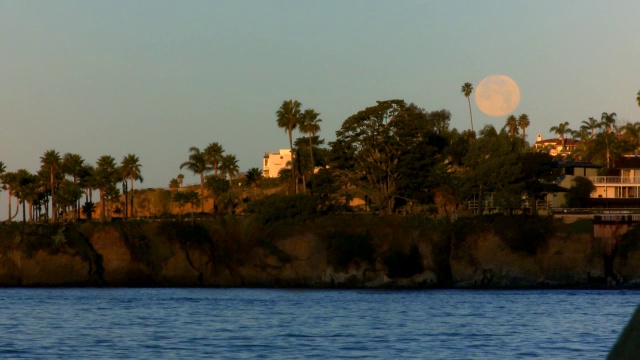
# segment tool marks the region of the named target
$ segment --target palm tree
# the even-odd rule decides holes
[[[97,164],[92,177],[94,185],[100,190],[100,203],[101,211],[100,218],[103,223],[106,218],[106,208],[105,203],[107,196],[107,192],[113,192],[113,188],[116,182],[120,181],[120,174],[117,167],[115,158],[108,155],[103,155],[98,159]]]
[[[220,166],[220,172],[229,176],[229,184],[231,185],[234,177],[239,171],[238,161],[235,155],[230,154],[223,157]]]
[[[190,154],[188,160],[180,165],[180,169],[186,168],[191,171],[195,174],[199,174],[200,178],[201,186],[201,211],[204,212],[204,174],[209,171],[212,170],[212,166],[207,162],[205,154],[201,152],[199,148],[195,147],[191,147],[189,150]]]
[[[213,142],[208,145],[203,151],[207,162],[211,165],[214,175],[218,174],[219,167],[224,153],[225,152],[222,146],[218,142]]]
[[[462,85],[461,90],[461,91],[467,99],[469,108],[471,123],[471,130],[474,131],[473,121],[472,116],[472,112],[470,104],[470,95],[472,94],[473,90],[473,86],[471,83],[467,82]]]
[[[633,148],[636,153],[640,145],[640,122],[636,122],[634,123],[628,123],[621,128],[625,131],[624,132],[621,137],[626,140]]]
[[[312,109],[307,109],[303,112],[301,121],[299,125],[299,131],[307,135],[309,139],[309,146],[311,165],[311,171],[313,172],[315,165],[313,154],[313,148],[312,144],[313,136],[317,134],[320,130],[320,127],[319,123],[323,121],[317,117],[321,114],[316,112]]]
[[[174,189],[178,189],[180,187],[179,180],[176,178],[174,178],[170,180],[169,187],[170,190]]]
[[[509,134],[513,137],[517,136],[518,130],[518,122],[517,118],[513,115],[509,115],[506,120],[506,122],[505,127],[509,130]]]
[[[4,172],[1,177],[3,185],[3,188],[7,190],[8,194],[8,217],[7,222],[11,222],[13,218],[17,215],[19,208],[19,202],[17,205],[15,213],[12,216],[11,206],[12,208],[12,200],[14,189],[18,187],[18,178],[15,172]]]
[[[52,216],[54,222],[58,221],[57,220],[57,210],[56,205],[54,200],[55,178],[56,172],[60,169],[61,165],[61,158],[58,152],[52,149],[47,151],[46,151],[40,159],[42,166],[48,169],[50,177],[51,202]]]
[[[526,114],[521,114],[518,118],[518,126],[522,131],[522,137],[523,141],[527,141],[525,140],[526,134],[526,128],[530,125],[530,121],[528,115]]]
[[[585,120],[581,122],[581,129],[585,129],[589,131],[590,133],[590,138],[593,139],[595,135],[595,130],[601,127],[600,126],[599,122],[594,118],[589,116],[588,120]]]
[[[615,112],[609,113],[603,112],[601,116],[601,119],[600,126],[605,129],[606,132],[610,133],[611,131],[615,126],[617,118],[617,114]]]
[[[260,180],[262,177],[262,170],[256,167],[254,167],[249,169],[246,173],[246,178],[247,184],[252,186],[254,191],[254,197],[256,196],[257,192],[257,184]]]
[[[640,91],[638,91],[636,99],[638,105],[640,108]]]
[[[84,165],[84,159],[79,154],[65,153],[62,160],[62,164],[61,168],[63,173],[72,177],[74,184],[78,185],[78,180],[82,174]],[[79,200],[73,205],[75,217],[79,219],[79,210],[80,212]]]
[[[564,122],[559,124],[559,125],[551,127],[549,131],[554,133],[558,135],[560,139],[564,141],[565,135],[566,134],[571,133],[572,130],[569,127],[569,122]]]
[[[292,169],[295,169],[294,163],[293,148],[292,131],[299,125],[301,116],[301,103],[296,100],[283,101],[283,102],[280,108],[276,111],[277,119],[277,124],[279,128],[283,128],[288,133],[292,158]],[[292,171],[291,178],[296,194],[297,194],[297,182],[295,176],[295,172]]]
[[[131,195],[130,206],[130,216],[133,217],[135,216],[134,205],[134,183],[137,179],[142,183],[144,180],[141,174],[141,167],[140,160],[137,155],[131,154],[126,155],[128,156],[124,156],[121,162],[121,167],[120,167],[122,175],[125,179],[128,178],[130,182],[130,189]],[[129,207],[127,203],[128,200],[125,195],[125,209],[126,211]],[[129,214],[125,214],[125,217],[129,216]]]

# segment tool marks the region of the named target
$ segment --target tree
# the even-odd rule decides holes
[[[1,177],[3,185],[3,188],[7,190],[8,196],[8,217],[7,222],[11,222],[12,220],[17,214],[19,207],[19,203],[13,216],[11,211],[12,205],[12,200],[14,189],[18,188],[18,178],[15,172],[4,172]]]
[[[518,127],[519,127],[518,123],[518,119],[513,115],[509,115],[506,120],[506,122],[505,126],[508,130],[510,135],[515,137],[518,133]]]
[[[389,214],[393,212],[396,200],[404,197],[405,193],[424,198],[427,192],[423,179],[428,176],[431,166],[439,161],[439,150],[446,145],[446,139],[439,134],[438,129],[432,127],[429,119],[431,115],[413,104],[408,105],[402,100],[377,101],[377,105],[366,108],[351,116],[343,122],[341,129],[336,132],[336,141],[330,143],[332,156],[330,167],[346,186],[345,190],[355,190],[359,196],[369,202],[381,213]]]
[[[171,178],[169,185],[169,189],[178,189],[180,188],[180,184],[178,179],[177,178],[173,178],[172,180]]]
[[[301,116],[301,103],[296,100],[283,101],[283,102],[279,109],[276,112],[278,128],[283,128],[288,133],[290,145],[290,149],[292,156],[292,169],[295,169],[295,159],[293,155],[293,145],[292,132],[299,125]],[[295,176],[295,171],[291,171],[291,178],[296,194],[298,193],[297,182]]]
[[[26,208],[25,203],[27,203],[27,199],[30,199],[33,195],[32,193],[36,191],[35,184],[37,180],[37,176],[32,174],[28,171],[24,169],[20,169],[14,173],[15,175],[13,188],[14,194],[18,200],[18,203],[22,205],[22,221],[26,223]],[[31,210],[31,204],[29,201],[29,209]],[[31,220],[31,212],[29,210],[30,216]]]
[[[565,137],[565,134],[571,133],[571,129],[569,127],[569,122],[566,122],[566,121],[556,126],[553,126],[548,130],[558,135],[560,139],[564,141]]]
[[[583,208],[588,206],[590,195],[596,189],[592,182],[587,178],[581,176],[577,176],[573,179],[573,183],[566,196],[566,200],[565,206],[572,208]]]
[[[307,135],[309,139],[309,144],[311,171],[315,168],[315,164],[313,156],[313,147],[312,140],[314,136],[320,131],[320,127],[319,123],[323,121],[317,117],[321,114],[316,112],[312,109],[306,109],[302,115],[302,119],[299,125],[299,131]]]
[[[45,152],[40,158],[42,166],[48,169],[50,178],[51,204],[53,221],[56,222],[57,220],[57,210],[54,198],[55,188],[55,176],[57,172],[61,166],[61,158],[58,152],[52,149]]]
[[[192,190],[186,191],[178,191],[174,192],[171,198],[172,201],[178,203],[179,213],[179,222],[181,222],[182,211],[185,205],[191,204],[192,226],[195,222],[195,218],[193,209],[198,206],[198,204],[200,201],[198,194]]]
[[[530,120],[527,114],[521,114],[518,118],[518,126],[522,131],[522,137],[523,141],[526,141],[526,128],[528,128],[530,124]]]
[[[191,171],[195,174],[199,174],[200,178],[201,188],[201,212],[204,212],[204,174],[212,170],[212,166],[207,162],[205,154],[201,152],[199,148],[195,147],[191,147],[189,150],[190,154],[188,160],[180,165],[180,169],[186,168]]]
[[[603,112],[601,116],[601,120],[600,125],[606,132],[611,132],[611,131],[615,126],[617,118],[617,114],[615,112],[609,113]]]
[[[101,210],[100,219],[103,223],[106,219],[106,207],[107,193],[110,189],[110,187],[114,187],[116,183],[120,180],[120,173],[117,167],[115,158],[108,155],[104,155],[99,157],[92,177],[94,185],[100,192],[100,206]]]
[[[640,108],[640,91],[638,91],[636,99],[638,105]]]
[[[235,155],[229,154],[223,157],[220,165],[220,169],[221,173],[228,176],[230,185],[231,185],[232,181],[234,177],[239,171],[238,161]]]
[[[120,168],[123,178],[130,180],[130,188],[131,196],[130,205],[130,216],[133,217],[135,216],[134,203],[134,183],[137,179],[142,183],[144,180],[141,174],[141,168],[140,159],[135,154],[129,154],[123,157]],[[127,204],[128,200],[125,193],[125,210],[129,210],[129,206]],[[129,214],[125,214],[125,218],[129,215]]]
[[[213,142],[208,145],[203,151],[205,156],[206,160],[212,168],[214,176],[218,174],[219,167],[223,157],[225,151],[221,145],[217,142]]]
[[[622,135],[622,139],[626,141],[633,147],[633,151],[637,151],[640,146],[640,122],[633,123],[628,123],[622,127],[624,131]]]
[[[65,153],[62,160],[62,172],[67,175],[71,176],[73,180],[73,184],[78,185],[79,183],[79,178],[82,174],[84,169],[82,168],[85,166],[83,158],[78,154],[69,153]],[[80,213],[79,198],[74,205],[73,203],[74,215],[79,218]]]
[[[471,123],[471,131],[474,131],[473,121],[472,116],[472,112],[470,104],[470,95],[472,94],[473,90],[473,86],[471,83],[467,82],[462,85],[461,90],[461,91],[467,99],[469,108]]]
[[[246,179],[247,185],[248,185],[252,186],[255,198],[257,195],[257,186],[258,182],[262,179],[262,170],[256,167],[254,167],[249,169],[246,173]]]
[[[601,139],[604,140],[604,144],[606,149],[606,160],[607,168],[609,169],[611,165],[611,160],[610,162],[611,154],[611,146],[616,140],[615,136],[610,136],[614,134],[610,131],[615,127],[617,115],[615,112],[609,113],[603,112],[601,116],[601,120],[600,125],[605,130],[605,134],[602,134]]]
[[[72,181],[65,179],[58,184],[58,190],[55,195],[55,199],[56,203],[63,211],[65,215],[68,215],[68,208],[71,207],[74,209],[74,213],[79,200],[82,196],[83,192],[79,185]]]
[[[464,160],[466,168],[466,185],[479,195],[481,204],[480,213],[484,212],[483,202],[485,193],[490,192],[501,194],[502,199],[512,199],[516,196],[521,196],[521,185],[516,181],[523,171],[518,158],[526,146],[524,140],[511,137],[504,131],[497,133],[493,126],[488,125],[480,131],[480,137],[472,143]],[[513,206],[511,200],[508,206]]]
[[[589,116],[588,120],[584,120],[580,123],[582,124],[580,128],[589,131],[590,135],[590,138],[593,139],[595,135],[595,130],[596,130],[601,127],[600,126],[599,122],[594,118]]]

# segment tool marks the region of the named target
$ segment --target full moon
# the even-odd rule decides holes
[[[491,75],[483,79],[478,85],[475,91],[475,100],[478,107],[484,114],[494,117],[500,117],[509,114],[516,109],[520,101],[520,93],[519,88],[515,81],[504,75]]]

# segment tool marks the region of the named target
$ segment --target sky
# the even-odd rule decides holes
[[[198,183],[195,176],[178,168],[187,159],[190,146],[203,147],[218,141],[228,153],[237,155],[241,171],[260,166],[264,152],[288,147],[288,136],[277,126],[275,112],[284,100],[295,99],[321,114],[321,136],[329,143],[345,119],[379,100],[404,99],[430,111],[446,109],[452,113],[451,126],[461,130],[470,129],[468,104],[460,88],[466,81],[476,85],[487,75],[502,74],[511,77],[520,87],[521,101],[514,114],[527,113],[531,121],[526,140],[534,143],[536,134],[552,137],[549,128],[567,120],[574,129],[591,116],[599,119],[602,112],[617,112],[619,123],[640,121],[640,110],[635,99],[640,86],[639,2],[634,0],[609,2],[588,0],[572,1],[484,1],[268,0],[264,1],[68,0],[0,0],[0,160],[10,172],[22,168],[36,172],[41,154],[50,149],[79,154],[92,165],[100,155],[110,155],[119,160],[133,152],[141,159],[144,182],[135,188],[167,187],[170,180],[183,172],[187,183]],[[475,130],[489,124],[502,128],[506,117],[492,118],[481,113],[471,99]],[[0,193],[0,219],[6,218],[6,192]]]

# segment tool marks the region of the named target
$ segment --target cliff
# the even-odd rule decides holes
[[[326,216],[304,222],[281,221],[267,225],[254,219],[221,218],[191,225],[174,222],[72,223],[61,225],[1,225],[0,230],[0,286],[167,286],[396,287],[542,287],[603,286],[609,272],[620,276],[619,285],[637,285],[640,277],[640,246],[635,245],[635,240],[626,240],[631,245],[622,247],[618,259],[611,260],[610,244],[594,237],[590,223],[563,224],[548,218],[494,217],[461,219],[453,224],[409,217],[345,216]],[[607,271],[606,263],[614,267]]]

